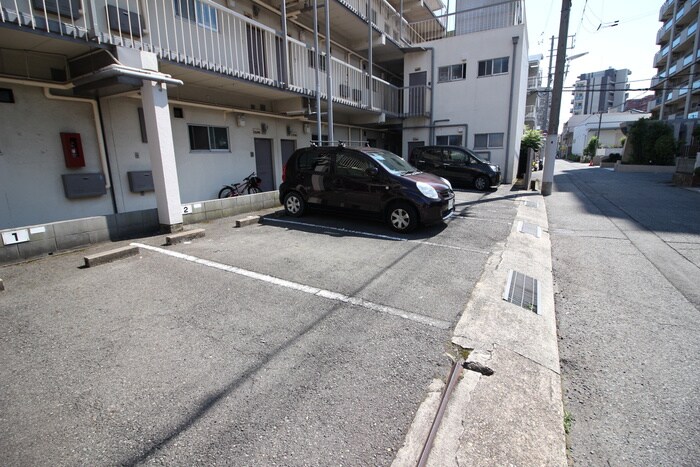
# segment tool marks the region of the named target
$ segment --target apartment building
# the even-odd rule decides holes
[[[545,121],[547,112],[546,87],[543,83],[542,76],[541,63],[543,59],[543,54],[535,55],[529,57],[528,78],[526,103],[525,114],[525,126],[530,129],[534,129],[546,131],[548,129],[542,127]]]
[[[611,109],[621,110],[629,96],[628,92],[629,86],[628,77],[632,72],[626,69],[619,70],[611,68],[602,71],[580,74],[574,86],[571,111],[572,115],[588,115],[607,111]]]
[[[166,231],[180,230],[201,205],[216,198],[219,188],[255,172],[262,178],[264,191],[275,190],[281,181],[284,163],[294,150],[316,141],[364,141],[405,155],[410,142],[455,142],[482,150],[494,162],[514,166],[523,122],[527,69],[524,0],[490,2],[445,16],[442,0],[330,0],[326,2],[259,0],[35,0],[29,1],[0,0],[0,221],[4,246],[41,240],[25,250],[40,249],[42,242],[53,245],[45,226],[70,220],[93,219],[75,230],[71,246],[95,240],[90,222],[101,224],[110,239],[129,232],[120,227],[151,224]],[[5,260],[30,253],[2,248]],[[222,206],[211,218],[227,214]]]
[[[653,65],[657,70],[657,75],[652,78],[651,86],[655,93],[656,99],[652,109],[652,115],[656,118],[667,121],[675,127],[677,137],[689,141],[692,129],[700,115],[700,68],[697,64],[700,60],[700,32],[697,27],[700,16],[700,0],[668,0],[662,3],[659,13],[659,20],[662,24],[657,33],[656,40],[660,50],[655,54]]]

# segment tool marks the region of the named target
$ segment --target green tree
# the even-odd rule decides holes
[[[677,149],[677,144],[673,136],[673,131],[672,127],[665,123],[660,121],[647,119],[641,119],[631,125],[628,134],[628,139],[632,146],[632,162],[638,164],[672,165]],[[660,138],[662,142],[656,145]]]
[[[521,149],[532,149],[535,151],[539,151],[542,147],[544,143],[543,140],[543,135],[540,130],[532,129],[527,129],[524,133],[521,139]]]
[[[593,158],[596,154],[596,152],[600,145],[598,137],[594,136],[593,136],[584,150],[584,155]]]

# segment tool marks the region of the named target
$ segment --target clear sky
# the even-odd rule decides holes
[[[654,54],[660,50],[656,42],[656,33],[663,24],[658,20],[660,7],[665,0],[573,0],[570,15],[568,35],[575,36],[573,49],[567,51],[568,57],[587,52],[584,56],[571,60],[568,73],[565,79],[560,118],[560,128],[570,117],[572,95],[570,90],[580,74],[604,70],[608,68],[629,69],[632,73],[629,77],[630,88],[629,98],[637,98],[652,93],[640,89],[649,87],[651,78],[657,73],[653,63]],[[552,35],[558,37],[562,0],[525,0],[526,15],[529,40],[529,55],[542,54],[543,80],[546,84]]]

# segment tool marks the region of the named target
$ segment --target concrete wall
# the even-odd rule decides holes
[[[513,72],[515,76],[510,148],[513,166],[508,168],[508,175],[512,175],[517,165],[521,136],[524,129],[525,103],[527,92],[528,61],[527,56],[527,33],[523,25],[458,36],[425,44],[435,49],[434,92],[433,120],[438,125],[450,125],[435,129],[435,135],[457,134],[464,124],[468,128],[463,135],[463,146],[474,149],[474,135],[484,133],[504,133],[504,147],[484,149],[490,153],[490,160],[503,168],[505,164],[511,79]],[[511,56],[508,73],[478,78],[478,61]],[[419,52],[405,55],[404,80],[408,83],[408,75],[417,69],[428,70],[428,81],[431,81],[430,64],[430,52]],[[437,82],[437,68],[461,63],[466,63],[466,79],[442,83]],[[420,140],[430,144],[428,136],[429,130],[425,128],[404,130],[403,149],[406,155],[409,142]],[[404,127],[428,126],[427,119],[414,118],[405,120]],[[512,61],[514,36],[520,37],[516,52],[516,61]]]
[[[104,172],[100,163],[97,139],[97,130],[94,124],[92,105],[88,102],[71,102],[48,100],[40,87],[14,85],[2,85],[13,90],[15,103],[0,103],[0,228],[109,214],[113,213],[111,196],[109,191],[105,195],[82,199],[69,199],[65,197],[61,175]],[[64,158],[60,132],[80,133],[86,166],[79,168],[67,168]]]

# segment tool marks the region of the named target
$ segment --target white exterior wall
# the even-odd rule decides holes
[[[433,120],[438,125],[450,125],[450,127],[436,128],[435,136],[457,134],[462,125],[467,125],[466,139],[462,143],[466,148],[474,149],[474,135],[485,133],[504,133],[504,148],[477,149],[481,152],[489,151],[491,161],[505,169],[511,77],[514,72],[513,103],[510,148],[513,166],[507,169],[509,184],[517,163],[522,134],[524,130],[525,104],[527,93],[528,62],[527,57],[527,37],[525,25],[513,26],[443,39],[425,44],[435,50],[435,69],[431,79],[430,66],[430,52],[406,54],[404,82],[408,82],[408,75],[418,69],[428,71],[428,81],[434,78],[433,97]],[[510,56],[508,73],[478,78],[478,61]],[[438,77],[437,68],[461,63],[466,63],[466,79],[442,83],[437,82]],[[403,153],[407,154],[409,141],[424,141],[429,144],[429,129],[405,129],[403,141]],[[413,118],[405,120],[404,127],[423,126],[428,125],[427,119]],[[519,36],[514,64],[513,57],[513,36]]]
[[[15,103],[0,103],[0,229],[114,213],[110,193],[97,197],[78,199],[69,199],[65,197],[61,175],[103,172],[99,157],[96,129],[94,123],[92,105],[88,102],[73,102],[49,100],[43,95],[43,89],[38,87],[13,85]],[[81,168],[66,168],[60,136],[60,132],[80,133],[86,166]]]

